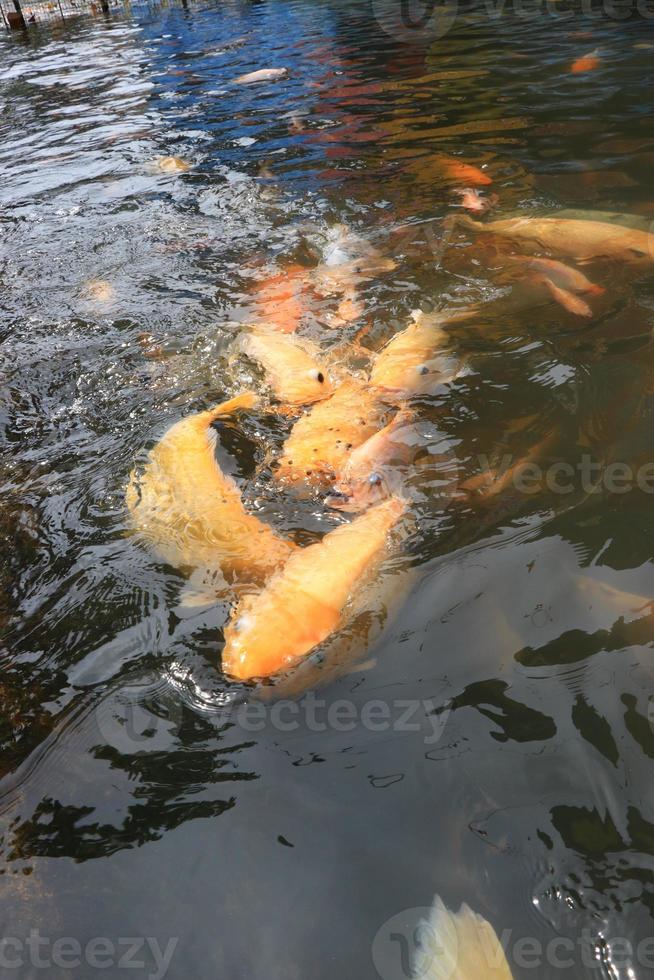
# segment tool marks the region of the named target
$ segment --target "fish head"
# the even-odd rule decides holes
[[[293,374],[286,379],[284,385],[284,397],[289,403],[299,405],[308,405],[330,397],[333,392],[333,386],[328,371],[322,366],[316,363],[316,366]]]
[[[390,496],[392,492],[387,475],[380,470],[374,470],[364,478],[354,480],[348,483],[337,483],[325,499],[325,503],[329,508],[351,513],[359,513],[380,502]]]

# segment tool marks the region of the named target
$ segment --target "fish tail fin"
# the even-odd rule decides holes
[[[606,288],[594,283],[585,291],[588,293],[594,295],[601,295],[606,292]]]
[[[239,411],[251,408],[257,403],[258,397],[254,392],[246,391],[200,414],[199,416],[204,424],[208,425],[220,416],[232,414]]]
[[[504,951],[494,930],[488,921],[473,911],[464,903],[456,914],[449,911],[441,899],[437,895],[428,919],[422,922],[420,932],[420,944],[414,957],[412,977],[416,980],[487,980],[512,980],[512,975]]]

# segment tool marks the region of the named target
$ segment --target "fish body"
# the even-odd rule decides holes
[[[247,73],[234,79],[234,84],[253,84],[268,81],[273,81],[288,77],[289,72],[287,68],[284,67],[280,68],[276,68],[262,69]]]
[[[295,547],[281,538],[271,528],[246,510],[236,483],[219,469],[215,457],[216,432],[210,426],[218,418],[254,406],[257,397],[248,391],[210,410],[189,416],[174,424],[151,451],[142,474],[132,473],[126,493],[126,501],[133,527],[164,560],[177,568],[218,569],[224,574],[250,581],[262,581],[289,557]]]
[[[572,64],[570,68],[572,73],[581,73],[596,69],[600,64],[600,59],[597,51],[593,51],[576,59]]]
[[[163,157],[158,157],[155,161],[156,168],[165,173],[187,172],[190,168],[190,164],[185,161],[181,158],[176,156],[167,156]]]
[[[325,500],[329,506],[346,511],[359,512],[388,495],[384,469],[395,463],[407,463],[414,451],[417,438],[413,412],[401,409],[391,421],[359,446],[351,451],[330,496]]]
[[[261,591],[242,600],[225,630],[225,645],[222,657],[223,670],[230,676],[242,680],[271,676],[292,666],[345,623],[347,603],[363,586],[386,552],[388,533],[405,512],[405,503],[398,498],[391,498],[356,518],[352,523],[341,526],[330,532],[319,542],[297,551]]]
[[[413,321],[409,326],[395,335],[379,353],[375,359],[370,376],[370,384],[390,397],[405,398],[431,392],[437,385],[446,383],[454,379],[461,369],[461,360],[445,351],[451,340],[442,325],[447,321],[447,316],[426,314],[421,311],[413,311]]]
[[[492,183],[492,178],[484,171],[475,165],[466,162],[460,159],[443,154],[438,154],[435,161],[437,169],[441,170],[447,177],[470,186],[470,187],[485,186]]]
[[[357,379],[351,379],[338,386],[330,398],[316,404],[301,418],[296,422],[283,447],[283,453],[277,464],[276,475],[283,482],[294,485],[305,484],[316,487],[328,487],[343,468],[350,450],[360,445],[384,424],[387,409],[378,396],[367,384]]]
[[[593,313],[591,308],[582,298],[566,289],[561,288],[546,276],[539,276],[540,279],[551,294],[552,298],[569,312],[575,315],[587,317],[592,317]]]
[[[116,297],[115,289],[111,283],[105,280],[94,279],[87,282],[84,287],[83,291],[86,298],[93,300],[99,303],[106,304],[112,303]]]
[[[281,333],[270,328],[255,326],[246,331],[240,342],[241,348],[246,355],[260,364],[265,372],[267,381],[278,400],[291,405],[309,404],[329,397],[333,390],[330,378],[325,366],[322,362],[319,348],[310,342],[289,334]]]
[[[527,261],[530,269],[545,276],[558,287],[576,293],[587,293],[599,295],[604,293],[605,289],[589,280],[581,271],[554,259],[539,257],[534,257]],[[516,261],[524,261],[521,256]]]
[[[422,922],[416,932],[420,939],[419,946],[414,954],[412,976],[425,980],[499,980],[512,980],[512,974],[503,948],[491,924],[464,903],[457,913],[450,912],[437,895],[427,920]]]
[[[307,269],[299,265],[295,265],[286,269],[281,273],[266,280],[257,286],[255,297],[258,318],[283,332],[294,333],[297,329],[305,312],[302,300],[302,294],[307,278]]]
[[[329,229],[323,252],[322,261],[313,272],[313,281],[315,290],[323,295],[336,294],[346,294],[352,297],[357,285],[383,272],[392,271],[396,266],[396,261],[383,256],[369,241],[355,233],[344,224],[338,224]]]
[[[654,237],[651,233],[634,228],[592,220],[580,220],[550,217],[536,218],[523,217],[504,219],[482,223],[464,215],[459,215],[456,222],[479,232],[489,233],[532,242],[537,245],[580,260],[588,260],[600,257],[618,258],[633,262],[651,262],[654,257]]]

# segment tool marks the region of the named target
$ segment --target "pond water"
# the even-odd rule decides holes
[[[274,1],[153,8],[0,37],[2,479],[2,746],[1,817],[2,976],[119,976],[128,975],[266,980],[408,977],[417,919],[437,892],[452,909],[465,900],[503,936],[515,978],[647,978],[654,969],[653,649],[654,527],[650,463],[654,446],[654,275],[624,262],[599,260],[577,267],[603,290],[586,297],[593,316],[579,316],[553,300],[526,262],[509,262],[504,244],[443,220],[462,213],[455,164],[464,161],[488,176],[493,218],[569,211],[637,215],[620,221],[647,229],[653,216],[654,96],[648,84],[654,37],[647,9],[446,7],[417,28],[405,27],[385,3]],[[231,683],[220,673],[224,605],[187,614],[178,606],[185,579],[127,532],[124,491],[130,472],[171,423],[263,380],[234,350],[234,338],[253,315],[259,284],[296,266],[315,269],[339,223],[393,262],[357,286],[362,316],[334,327],[332,299],[311,299],[302,330],[345,363],[352,342],[363,360],[407,324],[411,310],[475,307],[480,314],[450,333],[464,371],[415,403],[424,454],[408,478],[413,523],[385,573],[398,600],[380,633],[362,650],[355,640],[337,667],[299,674],[280,701]],[[316,497],[279,490],[271,462],[294,420],[255,411],[221,437],[221,458],[260,517],[304,546],[348,518]],[[546,479],[470,502],[442,491],[454,461],[461,482],[501,458],[569,466]],[[287,66],[288,78],[254,87],[231,84],[243,72]],[[164,174],[151,162],[179,156],[191,169]],[[592,70],[571,71],[574,61],[592,53]]]

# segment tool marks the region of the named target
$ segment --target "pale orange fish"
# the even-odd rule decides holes
[[[530,447],[528,451],[515,462],[502,469],[495,467],[490,467],[463,482],[459,488],[466,493],[477,495],[477,499],[486,502],[514,485],[517,489],[521,489],[520,481],[524,475],[528,488],[525,492],[532,494],[543,490],[544,482],[544,476],[542,472],[540,481],[531,478],[537,475],[526,469],[529,465],[538,462],[559,437],[556,431],[552,431]]]
[[[164,173],[175,173],[188,171],[192,166],[180,157],[174,156],[157,157],[154,162],[154,167]]]
[[[423,980],[486,980],[514,980],[504,949],[495,931],[489,922],[464,903],[456,914],[451,912],[437,895],[428,918],[419,924],[414,934],[420,938],[413,954],[412,976],[418,976]]]
[[[328,533],[320,542],[295,552],[280,571],[271,578],[260,593],[248,596],[240,602],[225,632],[225,645],[222,656],[223,671],[228,675],[241,680],[270,676],[290,668],[346,622],[348,604],[374,572],[387,551],[388,534],[405,512],[405,503],[396,496],[372,508],[349,524],[343,525]]]
[[[513,261],[525,263],[528,268],[544,275],[556,285],[562,289],[577,293],[587,293],[600,295],[605,292],[604,287],[594,283],[585,276],[581,271],[554,259],[538,257],[508,256]]]
[[[476,221],[465,214],[452,215],[452,224],[459,224],[482,233],[489,233],[529,241],[539,246],[582,261],[600,257],[617,258],[632,262],[650,263],[654,257],[654,234],[637,229],[600,220],[547,217],[539,218],[522,217],[483,222]]]
[[[102,304],[108,304],[113,303],[116,297],[116,293],[112,284],[106,280],[94,279],[86,282],[83,288],[83,292],[85,297]]]
[[[254,326],[246,330],[239,343],[241,350],[250,358],[262,366],[268,383],[279,401],[292,405],[306,405],[329,397],[333,390],[331,379],[318,347],[309,341],[262,326]]]
[[[458,188],[452,192],[461,198],[461,205],[464,209],[479,213],[482,213],[490,209],[497,201],[497,194],[490,197],[484,197],[474,188]]]
[[[262,69],[248,73],[238,77],[233,80],[234,84],[254,84],[267,81],[272,81],[287,78],[289,73],[287,68],[276,68]]]
[[[305,306],[303,302],[303,292],[307,286],[308,270],[300,265],[292,265],[279,274],[271,277],[256,286],[255,295],[258,318],[283,332],[291,333],[296,331],[305,312]]]
[[[125,493],[132,526],[163,560],[175,567],[206,571],[208,582],[216,571],[249,582],[262,582],[289,557],[295,547],[277,536],[273,529],[246,510],[236,483],[219,469],[215,456],[216,432],[211,426],[216,420],[253,406],[257,399],[253,393],[246,392],[212,409],[189,416],[174,424],[150,452],[143,472],[133,471]]]
[[[461,314],[426,314],[418,310],[412,313],[413,322],[404,330],[396,334],[375,358],[370,377],[370,384],[391,398],[405,398],[433,391],[437,385],[447,383],[454,379],[462,368],[461,359],[448,352],[451,340],[443,325],[453,319],[473,316],[472,312]]]
[[[327,505],[345,511],[359,512],[388,495],[388,482],[383,471],[391,464],[408,462],[415,451],[416,435],[413,412],[405,409],[399,411],[391,421],[362,444],[351,451],[332,491],[325,501]]]
[[[552,296],[554,300],[572,314],[589,318],[593,316],[593,312],[589,305],[580,297],[569,291],[558,286],[546,276],[542,275],[537,277],[545,286]]]
[[[458,158],[449,156],[444,154],[438,154],[435,158],[435,165],[449,178],[473,187],[478,186],[485,186],[492,183],[492,179],[490,175],[475,165],[466,162]]]
[[[373,391],[367,383],[352,378],[339,386],[330,398],[313,405],[309,411],[296,422],[283,447],[283,453],[277,464],[276,475],[279,480],[292,485],[305,484],[316,487],[328,487],[343,468],[350,450],[360,445],[384,424],[387,409],[381,401],[377,392]]]
[[[570,70],[573,73],[581,73],[596,69],[600,64],[600,59],[596,50],[576,59],[571,65]]]

